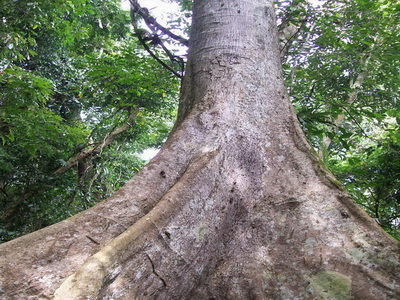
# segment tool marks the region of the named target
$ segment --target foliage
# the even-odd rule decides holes
[[[396,156],[398,143],[394,137],[399,135],[399,77],[400,29],[398,22],[400,12],[398,3],[391,1],[352,0],[336,1],[326,1],[319,7],[313,6],[302,0],[278,2],[282,44],[289,45],[287,52],[283,52],[285,78],[299,119],[308,138],[334,173],[343,180],[356,201],[390,233],[399,236],[398,216],[399,212],[398,185],[400,178]],[[389,119],[392,125],[386,126]]]
[[[379,127],[375,126],[369,129],[369,138],[364,138],[343,157],[334,157],[329,162],[331,170],[335,172],[340,180],[345,183],[349,191],[357,201],[381,226],[395,237],[400,240],[400,145],[399,127],[394,118],[389,118]],[[380,129],[384,125],[384,130]]]
[[[110,195],[132,176],[143,164],[136,154],[147,147],[162,145],[171,127],[176,109],[176,98],[179,82],[146,55],[130,32],[128,13],[121,11],[117,0],[13,1],[0,7],[0,12],[3,17],[0,29],[0,200],[2,205],[0,235],[5,240],[61,220],[88,207]],[[391,234],[399,238],[399,126],[400,122],[399,107],[399,4],[393,1],[352,0],[326,1],[319,6],[311,5],[307,0],[279,0],[277,6],[284,73],[289,92],[307,137],[336,176],[343,181],[356,201]],[[133,113],[137,116],[129,129],[118,135],[111,145],[81,160],[78,165],[61,174],[56,174],[57,169],[67,166],[73,157],[101,143],[112,132],[124,125]],[[192,4],[190,0],[171,0],[180,4],[181,11],[172,13],[168,24],[170,28],[185,35],[188,31]],[[177,46],[171,41],[170,46]]]
[[[130,20],[128,13],[121,11],[118,0],[99,1],[72,0],[68,1],[11,1],[0,8],[3,19],[0,35],[1,40],[0,99],[0,207],[0,240],[5,241],[64,219],[84,209],[109,196],[142,167],[143,161],[137,156],[144,148],[160,145],[170,129],[175,112],[175,97],[179,84],[153,61],[141,52],[129,31]],[[117,136],[109,147],[101,148],[101,153],[91,153],[67,171],[56,172],[69,164],[72,158],[96,145],[100,145],[109,134],[124,125],[134,111],[137,118]]]

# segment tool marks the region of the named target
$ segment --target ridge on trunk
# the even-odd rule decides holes
[[[399,299],[399,245],[350,199],[346,192],[320,162],[305,139],[294,114],[282,80],[272,0],[241,0],[205,1],[195,0],[187,70],[184,78],[177,124],[161,152],[136,176],[111,198],[72,218],[0,246],[1,299],[159,299]]]

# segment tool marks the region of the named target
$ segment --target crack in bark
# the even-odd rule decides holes
[[[304,202],[300,200],[292,197],[288,199],[276,202],[272,202],[272,205],[275,206],[279,206],[285,208],[295,208],[302,204]]]
[[[94,239],[87,235],[84,236],[87,238],[92,242],[97,245],[100,245],[100,243]]]
[[[165,280],[156,272],[154,264],[152,260],[148,254],[146,252],[145,254],[151,265],[152,269],[152,273],[162,282],[164,287],[168,286],[167,285]]]

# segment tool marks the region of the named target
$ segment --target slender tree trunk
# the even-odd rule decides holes
[[[5,299],[133,299],[400,299],[399,276],[399,244],[391,238],[351,200],[343,189],[320,163],[303,136],[292,110],[281,76],[277,36],[272,0],[195,0],[187,71],[183,83],[178,122],[162,151],[145,168],[110,199],[68,220],[0,246],[1,290]]]

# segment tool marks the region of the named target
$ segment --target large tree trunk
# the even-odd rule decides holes
[[[160,154],[114,196],[91,209],[63,222],[1,245],[1,299],[159,299],[399,299],[399,244],[391,238],[351,200],[343,189],[323,167],[303,136],[289,102],[282,80],[273,8],[271,0],[195,0],[187,71],[184,80],[177,125]]]

